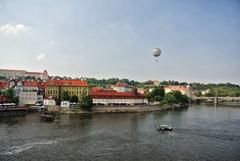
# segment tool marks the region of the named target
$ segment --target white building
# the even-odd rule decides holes
[[[43,100],[43,96],[41,95],[37,95],[39,94],[35,91],[21,91],[19,94],[19,104],[24,105],[33,105],[37,103],[38,102],[42,102]]]
[[[56,101],[53,99],[44,99],[43,101],[43,105],[46,106],[56,106]]]
[[[132,92],[133,90],[134,89],[130,86],[126,84],[119,83],[115,85],[111,85],[111,88],[116,91],[119,92]]]
[[[70,106],[70,102],[68,101],[61,101],[61,108],[69,108]]]
[[[165,91],[165,93],[168,93],[174,91],[178,91],[182,93],[183,94],[188,95],[186,96],[191,96],[191,91],[190,87],[182,85],[169,85],[164,87]]]
[[[48,77],[48,73],[45,69],[43,72],[29,72],[24,70],[20,70],[4,69],[0,69],[0,76],[3,76],[9,79],[13,79],[25,77],[32,77],[39,78],[43,80],[47,80],[49,76]]]

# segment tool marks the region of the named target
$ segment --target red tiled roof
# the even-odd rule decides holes
[[[6,89],[8,87],[9,83],[7,81],[3,81],[1,82],[0,83],[0,89]]]
[[[48,80],[47,83],[48,86],[52,86],[50,85],[57,86],[75,86],[80,87],[78,86],[82,87],[82,86],[86,87],[90,86],[86,81],[78,80]]]
[[[24,81],[23,86],[26,87],[34,87],[43,88],[47,86],[47,82],[43,82],[33,81]]]
[[[166,89],[179,91],[182,90],[180,91],[184,90],[187,90],[187,87],[186,86],[178,85],[172,85],[168,86],[163,87]]]
[[[24,81],[23,86],[26,87],[38,87],[40,83],[41,82],[35,81]]]
[[[100,92],[105,91],[105,92],[116,91],[110,88],[105,89],[107,88],[103,88],[93,87],[92,90],[92,92],[97,92],[102,91]]]
[[[127,99],[136,98],[145,98],[146,96],[144,94],[131,92],[118,92],[111,90],[113,91],[100,90],[96,90],[98,91],[92,91],[91,96],[94,98],[129,98]]]

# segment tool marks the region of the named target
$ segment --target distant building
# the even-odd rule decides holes
[[[154,80],[153,83],[155,86],[159,86],[160,85],[160,81],[156,80]]]
[[[133,91],[133,88],[130,86],[126,84],[122,83],[119,83],[115,85],[111,85],[111,88],[116,91],[119,92],[129,92]]]
[[[0,69],[0,76],[6,77],[8,79],[15,79],[27,77],[33,77],[37,79],[39,78],[43,80],[47,80],[49,76],[48,77],[48,73],[45,69],[43,72],[29,72],[24,70],[20,70],[4,69]]]
[[[47,83],[45,91],[45,97],[51,97],[55,99],[59,99],[62,98],[64,92],[66,92],[71,96],[78,96],[79,99],[81,99],[81,96],[85,95],[89,95],[91,91],[90,90],[90,86],[86,81],[78,80],[48,80]]]
[[[205,90],[201,90],[201,94],[204,96],[212,91],[209,89]]]
[[[96,88],[92,90],[91,96],[93,100],[93,104],[96,105],[135,105],[148,104],[148,101],[145,95],[135,92],[137,91],[131,92],[118,92],[114,90],[104,89],[98,89]]]
[[[165,93],[168,93],[174,91],[179,91],[183,94],[188,95],[186,96],[191,96],[191,91],[189,87],[182,85],[169,85],[164,87],[165,91]]]
[[[143,88],[139,88],[138,87],[137,92],[143,94],[145,93],[145,89]]]

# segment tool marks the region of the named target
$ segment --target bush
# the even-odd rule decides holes
[[[75,95],[71,97],[70,102],[73,103],[78,103],[79,102],[78,98],[79,97]]]
[[[80,103],[80,107],[84,110],[88,111],[92,111],[91,110],[93,106],[93,102],[91,97],[89,96],[83,96]]]
[[[160,105],[165,105],[169,103],[165,100],[161,100],[163,101],[160,101]]]

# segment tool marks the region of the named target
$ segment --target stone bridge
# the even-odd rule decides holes
[[[194,102],[214,102],[216,105],[218,102],[231,101],[240,101],[240,97],[191,97],[191,100]]]

